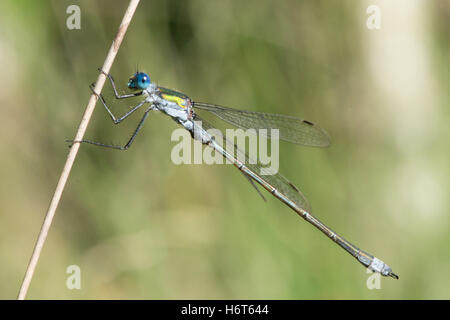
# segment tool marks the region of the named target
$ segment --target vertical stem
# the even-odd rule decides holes
[[[55,190],[38,237],[23,280],[18,296],[19,301],[25,299],[31,281],[39,258],[53,219],[63,191],[80,146],[80,143],[74,143],[69,152],[67,159]],[[125,34],[140,0],[131,0],[125,13],[117,33],[108,53],[103,65],[102,70],[108,73],[112,65]],[[74,139],[76,141],[82,140],[95,107],[98,97],[93,93],[90,98]],[[106,77],[103,73],[100,73],[96,83],[94,91],[100,93],[105,83]]]

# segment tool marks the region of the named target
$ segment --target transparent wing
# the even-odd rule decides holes
[[[263,166],[257,160],[249,158],[248,154],[240,149],[224,137],[223,136],[222,147],[226,148],[226,145],[232,146],[235,151],[234,156],[245,164],[255,176],[259,177],[267,182],[300,207],[310,213],[311,213],[311,208],[308,201],[298,188],[283,176],[278,173],[271,175],[267,174],[271,171]],[[207,130],[212,128],[217,129],[197,115],[195,117],[195,121],[200,121],[203,129]],[[240,171],[248,178],[252,179],[252,176]],[[261,195],[255,184],[252,184]],[[222,142],[216,140],[216,142]]]
[[[289,142],[306,146],[325,147],[329,146],[330,140],[326,131],[318,126],[308,121],[289,116],[277,114],[265,113],[241,110],[210,104],[198,102],[193,102],[193,107],[199,109],[207,111],[221,119],[239,128],[246,129],[252,128],[256,130],[263,129],[267,129],[267,137],[271,139],[271,134],[270,129],[279,129],[279,139]]]

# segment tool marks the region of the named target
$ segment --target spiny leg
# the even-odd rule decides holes
[[[136,93],[121,95],[119,95],[117,90],[115,84],[113,77],[109,74],[105,72],[100,68],[98,68],[99,71],[106,76],[107,76],[110,81],[113,88],[116,99],[124,99],[142,95],[143,92],[141,91]]]
[[[111,117],[114,123],[117,124],[119,123],[130,115],[146,102],[144,102],[140,103],[140,104],[129,111],[119,118],[117,119],[111,111],[107,105],[105,99],[104,99],[102,94],[97,94],[94,89],[94,83],[93,83],[89,86],[91,90],[98,97],[107,111]],[[113,77],[99,68],[98,70],[106,76],[107,76],[111,83],[115,96],[116,99],[123,99],[135,97],[139,96],[143,94],[143,91],[138,92],[136,93],[121,95],[118,94]]]
[[[70,140],[66,140],[66,142],[79,143],[86,143],[108,148],[111,148],[121,150],[127,150],[131,145],[135,139],[138,133],[142,127],[149,114],[150,111],[154,109],[153,105],[149,107],[148,107],[139,123],[128,142],[123,146],[120,146],[110,145],[98,142],[87,140],[76,141]]]
[[[124,120],[125,119],[130,115],[148,101],[144,100],[140,102],[140,103],[127,112],[122,116],[120,118],[116,118],[112,112],[107,105],[106,102],[101,94],[97,94],[94,90],[93,85],[91,83],[90,88],[94,94],[98,97],[110,116],[114,123],[117,124]],[[138,94],[140,95],[143,93],[141,92]],[[132,95],[135,96],[139,96],[137,95]]]

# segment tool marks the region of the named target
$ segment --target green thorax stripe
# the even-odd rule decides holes
[[[158,88],[162,94],[164,94],[178,97],[183,99],[187,99],[188,97],[188,96],[184,94],[171,89],[160,87],[158,87]]]

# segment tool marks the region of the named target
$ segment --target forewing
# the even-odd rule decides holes
[[[256,129],[254,130],[267,129],[266,137],[272,138],[270,129],[279,129],[279,139],[289,142],[305,146],[326,147],[330,144],[330,140],[326,131],[313,123],[308,121],[289,116],[277,114],[265,113],[241,110],[210,104],[198,102],[194,102],[192,107],[207,111],[224,121],[242,129]]]

